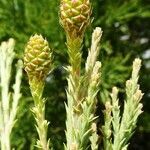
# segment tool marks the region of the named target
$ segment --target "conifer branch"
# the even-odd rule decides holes
[[[10,137],[12,130],[12,129],[16,121],[16,116],[18,108],[18,103],[21,96],[20,90],[22,74],[22,69],[23,65],[21,60],[20,59],[17,63],[15,79],[15,83],[13,86],[13,93],[11,93],[9,89],[10,87],[11,76],[12,66],[13,61],[15,57],[14,46],[15,46],[15,42],[13,39],[9,39],[8,42],[2,42],[2,44],[0,46],[0,84],[1,88],[0,115],[0,136],[1,146],[1,150],[11,150]]]
[[[126,99],[124,103],[124,107],[123,114],[121,117],[120,110],[118,95],[118,89],[115,87],[113,88],[111,96],[111,105],[109,101],[107,102],[106,101],[106,106],[109,102],[110,109],[111,107],[110,112],[107,106],[104,112],[105,118],[105,123],[102,129],[104,137],[103,136],[104,145],[104,149],[106,150],[110,149],[115,150],[126,150],[129,144],[129,140],[131,137],[136,127],[136,125],[138,117],[142,112],[142,106],[143,106],[140,102],[143,95],[143,94],[139,88],[138,80],[138,76],[141,65],[141,60],[139,59],[135,59],[133,63],[133,68],[132,72],[131,79],[126,82]],[[113,140],[112,142],[111,136],[113,136]],[[110,120],[107,119],[110,118]],[[108,118],[107,116],[108,113]]]
[[[48,42],[40,35],[35,35],[31,37],[26,47],[25,52],[24,61],[25,69],[28,75],[30,88],[31,92],[34,102],[34,106],[32,109],[33,114],[36,121],[36,128],[39,136],[39,140],[37,140],[37,147],[40,149],[45,150],[49,150],[50,142],[50,140],[47,140],[47,131],[49,123],[45,118],[45,99],[42,98],[45,83],[45,79],[48,74],[52,69],[52,53],[48,45]]]

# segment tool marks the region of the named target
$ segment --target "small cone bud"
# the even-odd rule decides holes
[[[67,33],[70,38],[75,37],[82,36],[88,24],[89,24],[91,12],[91,7],[90,0],[61,0],[60,11],[60,21],[63,27]]]
[[[32,80],[33,78],[34,77],[41,80],[45,78],[50,71],[51,69],[52,53],[49,48],[48,43],[41,35],[33,35],[29,40],[25,49],[24,62],[25,70],[27,73],[29,77],[29,80]]]

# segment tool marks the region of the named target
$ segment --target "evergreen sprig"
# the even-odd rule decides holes
[[[37,140],[37,147],[44,150],[49,150],[50,142],[50,140],[47,140],[47,131],[49,123],[45,118],[45,99],[42,98],[45,83],[45,79],[48,74],[52,69],[52,53],[49,47],[47,40],[43,39],[44,38],[40,35],[35,35],[31,37],[25,49],[24,62],[25,69],[27,73],[29,79],[29,83],[31,92],[34,102],[34,106],[32,109],[33,114],[37,124],[36,123],[36,128],[39,136],[39,140]]]
[[[87,149],[90,141],[91,136],[92,148],[96,148],[93,139],[97,139],[93,132],[92,128],[92,124],[96,117],[94,116],[96,105],[96,95],[97,95],[100,78],[100,73],[101,63],[97,59],[99,52],[99,44],[102,32],[100,28],[96,28],[93,33],[92,38],[92,45],[89,51],[88,57],[85,66],[85,71],[82,75],[81,70],[81,66],[82,50],[81,52],[83,38],[85,29],[89,22],[89,18],[91,7],[88,0],[84,1],[62,1],[60,9],[61,9],[60,14],[60,21],[62,25],[66,32],[68,52],[69,56],[70,64],[67,68],[68,74],[69,72],[68,83],[67,96],[68,102],[66,106],[67,117],[66,124],[66,133],[67,143],[65,147],[66,150],[80,150]],[[68,13],[70,10],[72,13]],[[83,11],[85,9],[88,11]],[[71,32],[70,27],[72,30]],[[69,6],[69,10],[68,9]]]
[[[129,144],[129,140],[131,137],[136,127],[137,120],[138,116],[142,113],[142,110],[141,110],[143,106],[140,102],[141,99],[143,95],[140,89],[139,88],[138,80],[138,76],[141,65],[141,60],[139,59],[135,59],[133,63],[133,67],[131,79],[126,82],[126,99],[124,102],[124,107],[122,116],[121,116],[119,103],[118,94],[118,89],[115,87],[113,88],[111,96],[111,102],[106,102],[106,106],[105,104],[106,109],[104,112],[105,119],[105,123],[102,129],[104,138],[103,137],[104,145],[104,149],[107,150],[111,149],[114,150],[126,150]],[[113,135],[113,139],[112,141],[112,137]]]
[[[12,64],[15,57],[15,54],[14,49],[15,43],[14,39],[10,39],[6,42],[2,42],[2,43],[0,46],[0,84],[1,88],[0,93],[1,91],[0,104],[0,134],[1,150],[10,150],[11,148],[10,138],[12,130],[16,121],[16,116],[18,108],[19,99],[21,98],[21,94],[20,92],[21,86],[22,70],[23,64],[21,60],[18,60],[17,64],[16,65],[16,69],[15,82],[13,86],[13,92],[10,91],[10,86],[12,71]]]

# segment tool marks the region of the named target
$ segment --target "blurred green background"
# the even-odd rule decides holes
[[[142,100],[144,113],[139,117],[137,130],[131,139],[129,149],[134,150],[150,150],[150,142],[147,140],[150,139],[150,47],[149,43],[150,31],[150,5],[149,0],[91,0],[93,7],[93,21],[85,35],[83,51],[83,63],[87,55],[87,50],[90,45],[91,33],[96,26],[102,27],[103,33],[101,44],[101,50],[99,58],[102,62],[103,65],[102,70],[102,79],[98,99],[99,99],[97,115],[100,115],[99,127],[102,124],[103,120],[102,112],[103,104],[108,98],[112,87],[117,85],[120,89],[121,104],[123,102],[125,82],[130,76],[132,63],[135,57],[139,57],[143,60],[142,68],[140,74],[140,83],[142,91],[145,93]],[[59,23],[59,10],[60,0],[0,0],[0,42],[7,40],[11,37],[16,40],[16,44],[15,48],[16,54],[16,60],[23,57],[24,48],[30,36],[36,33],[41,34],[46,37],[50,44],[50,46],[53,50],[55,68],[53,72],[47,77],[44,95],[47,99],[46,108],[46,117],[50,122],[48,137],[50,137],[53,144],[54,149],[59,150],[63,150],[63,144],[65,141],[65,113],[64,102],[66,102],[66,98],[65,89],[67,85],[66,78],[67,74],[63,67],[68,64],[67,58],[68,58],[65,42],[65,34]],[[34,147],[37,136],[35,129],[34,120],[30,109],[33,105],[33,103],[30,92],[26,74],[24,71],[22,86],[21,90],[23,94],[19,104],[18,117],[17,115],[18,120],[14,127],[11,139],[12,143],[12,147],[18,150],[30,150],[37,149]]]

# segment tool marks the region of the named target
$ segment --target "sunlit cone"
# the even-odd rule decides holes
[[[91,9],[91,7],[90,0],[61,0],[60,11],[60,21],[63,27],[69,36],[72,38],[72,36],[79,37],[77,36],[82,36],[86,28],[90,21]]]
[[[52,53],[48,45],[48,43],[41,35],[37,35],[37,34],[33,36],[29,39],[29,41],[25,49],[24,61],[25,71],[26,71],[28,75],[30,80],[32,80],[34,76],[35,77],[38,79],[45,79],[45,78],[50,71],[52,66],[51,64],[52,60]]]

